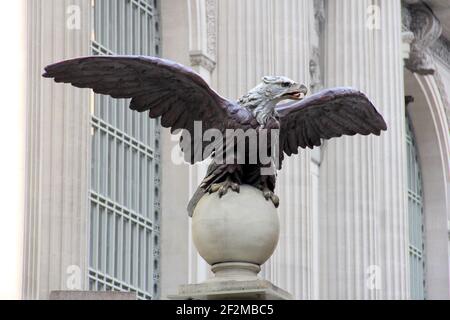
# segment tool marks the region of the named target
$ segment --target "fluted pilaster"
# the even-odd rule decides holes
[[[23,299],[47,299],[51,290],[87,289],[88,243],[88,232],[89,210],[87,197],[89,188],[88,182],[89,164],[90,100],[88,91],[81,91],[55,84],[41,77],[45,65],[64,59],[89,54],[91,30],[90,23],[91,0],[43,0],[28,2],[28,77],[27,82],[29,90],[26,115],[27,126],[26,191],[23,288]],[[77,21],[69,19],[80,19],[77,26]]]
[[[197,73],[201,75],[206,82],[213,86],[212,76],[216,66],[217,44],[216,46],[217,36],[217,0],[189,0],[188,5],[189,33],[188,31],[189,43],[189,51],[191,66]],[[191,230],[191,219],[189,219],[189,283],[199,283],[208,279],[210,274],[209,266],[198,253],[192,239]],[[189,197],[192,197],[198,187],[206,175],[208,166],[210,161],[206,160],[189,167]]]
[[[321,298],[342,299],[400,299],[408,297],[407,220],[405,166],[405,140],[401,35],[401,1],[383,0],[334,0],[327,2],[327,12],[325,72],[325,86],[352,86],[366,92],[386,120],[389,129],[379,137],[346,137],[329,141],[323,149],[323,160],[321,170],[320,250],[320,264]],[[379,18],[379,29],[376,23],[369,22]]]

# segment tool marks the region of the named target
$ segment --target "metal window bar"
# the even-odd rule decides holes
[[[420,168],[413,130],[408,115],[406,118],[406,133],[407,155],[407,183],[409,230],[409,248],[410,270],[411,298],[417,300],[421,300],[425,299],[425,268],[424,261],[425,257],[424,252],[424,232],[422,192],[422,184]]]
[[[92,149],[91,166],[89,284],[91,290],[115,290],[136,292],[139,299],[157,299],[159,295],[159,244],[160,230],[159,226],[160,210],[159,190],[160,186],[159,156],[160,120],[150,120],[146,114],[139,114],[128,109],[128,101],[112,99],[108,97],[96,95],[93,99],[91,122],[92,128]],[[158,4],[156,0],[93,0],[93,15],[94,27],[91,48],[94,55],[130,54],[145,55],[159,55],[159,29]]]

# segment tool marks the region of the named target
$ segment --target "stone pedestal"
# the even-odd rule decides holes
[[[277,287],[267,280],[259,279],[253,280],[239,280],[241,281],[231,280],[207,281],[201,284],[183,285],[179,287],[178,294],[169,297],[170,299],[177,300],[293,300],[292,296],[284,290]]]
[[[279,237],[279,223],[277,211],[272,202],[265,200],[260,190],[244,185],[238,193],[230,191],[223,197],[219,198],[218,194],[207,194],[199,202],[194,212],[192,224],[192,231],[194,242],[200,254],[211,266],[214,277],[200,284],[180,285],[177,295],[170,296],[171,299],[255,299],[267,300],[272,299],[293,299],[289,293],[258,277],[261,267],[272,255],[277,245]]]

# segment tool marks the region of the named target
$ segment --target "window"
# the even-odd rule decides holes
[[[159,295],[159,235],[160,201],[159,197],[160,179],[159,164],[160,160],[159,149],[160,125],[158,120],[150,120],[147,114],[139,114],[128,109],[129,101],[117,100],[104,96],[96,95],[93,99],[93,104],[91,120],[92,128],[91,184],[90,199],[90,240],[89,279],[90,289],[95,291],[112,290],[136,292],[140,299],[157,299]],[[93,19],[94,26],[92,44],[92,53],[98,55],[123,54],[159,55],[158,15],[156,0],[94,0]]]
[[[409,245],[410,275],[411,299],[425,299],[424,282],[424,231],[422,193],[422,186],[420,166],[415,143],[414,135],[409,117],[406,117],[406,133],[407,155],[408,210],[409,226]]]

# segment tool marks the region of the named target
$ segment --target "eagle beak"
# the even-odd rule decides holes
[[[305,85],[299,85],[298,87],[292,90],[291,90],[282,96],[288,99],[295,100],[300,100],[304,99],[308,91]]]
[[[287,95],[287,97],[288,97],[293,100],[302,100],[305,96],[306,95],[302,92],[298,91],[294,92],[293,92]]]

